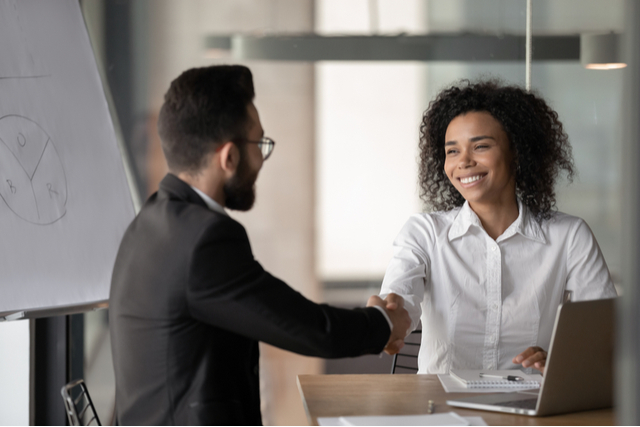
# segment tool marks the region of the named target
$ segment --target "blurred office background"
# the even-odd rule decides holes
[[[527,0],[80,0],[98,62],[109,85],[124,145],[132,166],[135,186],[143,199],[155,191],[166,170],[156,130],[157,115],[170,82],[187,68],[227,63],[243,63],[254,71],[257,105],[265,132],[277,142],[273,156],[265,163],[257,184],[257,204],[249,213],[231,213],[247,228],[255,255],[264,267],[312,300],[348,307],[364,305],[368,296],[377,293],[392,252],[392,240],[410,215],[424,210],[417,194],[417,141],[421,114],[440,89],[461,78],[496,77],[510,83],[525,85],[525,59],[505,61],[357,61],[237,60],[227,46],[211,46],[211,36],[320,34],[325,35],[413,35],[439,33],[498,35],[525,35]],[[588,71],[576,58],[533,62],[532,88],[542,94],[559,114],[572,143],[578,175],[571,186],[563,182],[557,188],[559,210],[585,218],[598,239],[619,292],[625,295],[621,261],[623,174],[623,115],[624,70]],[[261,369],[264,424],[296,425],[307,423],[295,380],[297,374],[389,372],[390,357],[369,356],[358,360],[326,361],[294,355],[263,344]],[[572,35],[625,31],[625,0],[533,0],[532,28],[534,35]],[[104,423],[110,422],[114,403],[114,386],[108,331],[108,311],[99,311],[81,315],[84,354],[83,373]],[[28,323],[0,324],[0,335],[28,340]],[[7,419],[8,407],[0,410],[0,423],[20,423],[25,413]],[[11,345],[6,339],[0,339],[0,350]],[[2,382],[10,374],[2,367]]]

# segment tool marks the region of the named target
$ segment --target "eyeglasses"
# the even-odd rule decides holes
[[[237,140],[237,142],[253,143],[258,144],[258,148],[260,149],[263,156],[263,160],[267,160],[273,151],[275,145],[275,141],[270,138],[266,137],[262,137],[261,139],[256,141],[244,139]]]

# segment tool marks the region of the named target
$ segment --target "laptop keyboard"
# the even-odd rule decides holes
[[[497,406],[512,407],[524,409],[528,409],[535,410],[537,403],[537,398],[532,399],[511,401],[496,403],[495,405]]]

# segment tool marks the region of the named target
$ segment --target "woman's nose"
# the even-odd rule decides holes
[[[472,156],[466,151],[462,151],[460,154],[458,167],[461,169],[464,169],[475,165],[475,161],[474,161]]]

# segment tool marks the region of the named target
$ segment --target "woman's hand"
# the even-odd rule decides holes
[[[536,346],[537,347],[530,347],[512,359],[512,363],[521,364],[525,368],[532,367],[538,370],[543,374],[545,366],[547,357],[547,352],[541,348]]]

